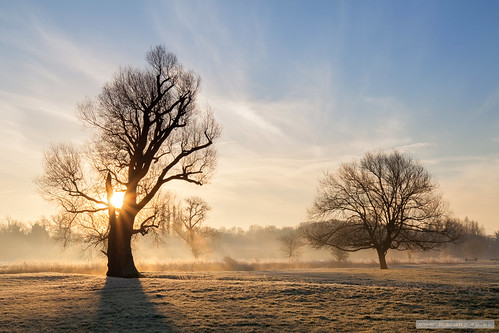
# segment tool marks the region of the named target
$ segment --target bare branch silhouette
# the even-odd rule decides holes
[[[176,180],[184,181],[199,185],[205,184],[209,179],[216,163],[216,153],[212,145],[222,132],[209,110],[201,110],[196,101],[200,86],[200,78],[192,72],[184,69],[173,54],[166,51],[163,46],[156,46],[148,52],[146,58],[148,66],[142,70],[123,66],[109,83],[105,84],[96,99],[87,99],[78,106],[78,118],[94,130],[95,135],[83,150],[67,144],[54,145],[45,153],[44,174],[36,180],[44,197],[57,203],[65,213],[66,229],[78,229],[87,233],[92,229],[94,237],[87,240],[97,243],[107,240],[108,276],[138,276],[131,253],[130,239],[133,234],[146,234],[153,229],[159,229],[168,210],[168,206],[153,200],[161,195],[161,189],[164,184]],[[123,207],[114,207],[109,201],[115,191],[124,192]],[[109,220],[101,223],[95,216],[103,215],[108,210]]]
[[[326,173],[319,185],[318,193],[309,214],[314,223],[302,226],[302,230],[309,243],[317,247],[325,246],[350,252],[371,248],[377,249],[381,269],[386,268],[386,254],[389,249],[406,250],[428,250],[459,239],[460,235],[458,224],[447,218],[445,206],[435,184],[428,173],[421,164],[395,151],[389,154],[381,153],[368,153],[358,162],[343,164],[335,174]]]

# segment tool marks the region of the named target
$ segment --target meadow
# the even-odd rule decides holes
[[[387,270],[380,270],[374,267],[236,271],[174,271],[146,272],[144,277],[139,279],[106,278],[103,274],[89,274],[46,272],[15,273],[4,269],[0,277],[0,330],[5,332],[20,331],[107,331],[196,332],[225,331],[242,332],[265,331],[291,331],[398,332],[415,331],[415,320],[442,319],[494,319],[498,328],[499,310],[499,265],[491,263],[425,265],[396,265]]]

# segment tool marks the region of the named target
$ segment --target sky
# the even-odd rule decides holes
[[[76,105],[87,97],[94,97],[121,66],[144,67],[146,53],[152,46],[162,44],[177,55],[184,67],[198,73],[202,79],[200,106],[211,108],[224,130],[217,145],[218,165],[210,184],[200,187],[190,184],[169,183],[167,187],[181,197],[196,195],[205,199],[212,207],[206,223],[214,227],[248,227],[252,225],[293,226],[305,221],[320,179],[326,170],[333,172],[343,163],[360,159],[366,152],[400,150],[421,161],[432,175],[454,216],[477,220],[489,234],[499,229],[499,26],[497,1],[422,0],[418,1],[122,1],[42,1],[0,1],[0,202],[0,218],[9,217],[28,222],[55,213],[56,207],[42,199],[32,180],[42,173],[43,153],[51,143],[63,142],[84,143],[92,134],[75,119]]]

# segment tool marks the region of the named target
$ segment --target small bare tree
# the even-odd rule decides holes
[[[78,106],[78,117],[95,131],[94,139],[86,145],[87,149],[79,149],[67,144],[53,145],[45,155],[44,174],[36,180],[44,197],[57,203],[63,212],[61,216],[64,229],[94,235],[88,240],[99,243],[103,241],[107,242],[108,276],[125,277],[139,277],[131,251],[131,239],[133,235],[147,233],[160,227],[167,220],[168,204],[160,192],[163,185],[178,180],[201,185],[208,180],[216,162],[216,155],[213,144],[220,134],[220,130],[211,113],[200,109],[196,102],[200,83],[199,77],[183,68],[172,53],[167,52],[163,46],[156,46],[146,54],[147,67],[143,69],[125,67],[120,69],[111,82],[107,83],[95,100],[88,100]],[[115,202],[117,192],[123,194],[122,202]]]
[[[302,236],[299,231],[295,228],[285,228],[283,234],[278,238],[281,243],[281,252],[290,260],[299,256],[301,248],[305,245],[304,240]]]
[[[345,251],[335,247],[334,246],[331,250],[332,255],[336,262],[341,263],[346,262],[349,257],[349,252]]]
[[[202,231],[201,227],[207,216],[207,212],[211,209],[207,203],[202,198],[196,197],[191,197],[186,199],[185,200],[185,206],[181,206],[178,210],[179,212],[173,225],[175,231],[190,247],[193,255],[196,259],[206,252],[206,236]]]
[[[387,269],[386,254],[389,249],[406,250],[428,250],[459,239],[461,229],[452,221],[445,218],[446,211],[441,197],[437,192],[437,188],[429,174],[421,164],[396,151],[389,154],[383,153],[368,153],[358,162],[343,164],[335,174],[327,173],[320,183],[313,206],[309,212],[311,219],[317,221],[304,228],[304,233],[310,244],[317,247],[331,247],[350,252],[373,248],[377,251],[381,269]]]

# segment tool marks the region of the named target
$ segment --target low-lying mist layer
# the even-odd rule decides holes
[[[139,235],[133,239],[132,247],[136,265],[140,271],[239,271],[285,269],[304,269],[338,267],[359,267],[376,266],[378,259],[374,250],[365,250],[352,253],[340,253],[324,249],[315,249],[302,242],[287,242],[296,235],[297,229],[289,227],[278,228],[273,226],[263,227],[253,226],[246,230],[238,228],[204,229],[200,242],[196,243],[198,258],[194,257],[192,247],[185,240],[173,232],[159,236],[149,234],[143,237]],[[90,246],[74,240],[65,247],[50,227],[48,221],[36,223],[29,227],[18,221],[8,220],[0,224],[0,273],[33,272],[52,272],[104,274],[106,270],[106,258],[99,247]],[[476,225],[475,231],[459,244],[452,244],[440,251],[415,252],[405,251],[388,251],[388,265],[405,264],[423,264],[464,263],[472,259],[484,263],[499,258],[499,238],[484,235]]]
[[[155,262],[141,261],[137,263],[137,267],[142,273],[153,272],[162,272],[166,271],[175,272],[200,272],[233,271],[274,271],[297,270],[323,269],[342,268],[363,268],[370,267],[375,268],[379,265],[373,260],[357,260],[341,263],[325,260],[295,261],[279,260],[237,260],[230,257],[227,257],[220,261],[190,260],[176,260],[161,262]],[[0,264],[0,274],[10,274],[33,273],[50,272],[83,274],[98,275],[105,275],[107,269],[105,259],[84,262],[36,261],[13,262]],[[462,260],[454,258],[426,258],[428,259],[393,260],[389,263],[396,267],[402,265],[414,266],[423,265],[470,265]],[[497,263],[490,261],[473,262],[473,264],[491,266],[497,265]]]

